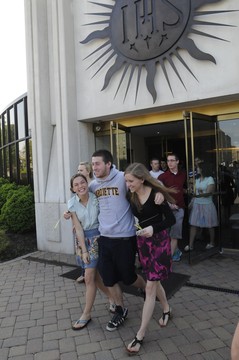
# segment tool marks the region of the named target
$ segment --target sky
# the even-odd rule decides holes
[[[23,94],[27,92],[26,67],[25,33],[24,0],[0,0],[0,15],[1,13],[0,22],[0,114],[12,102]]]

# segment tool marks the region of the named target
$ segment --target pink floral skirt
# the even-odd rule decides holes
[[[167,230],[164,230],[160,232],[155,234],[154,233],[152,237],[148,238],[141,236],[137,236],[137,242],[140,264],[141,262],[143,272],[145,273],[147,280],[152,281],[161,281],[167,279],[169,275],[172,271],[171,248],[171,244],[169,234]]]

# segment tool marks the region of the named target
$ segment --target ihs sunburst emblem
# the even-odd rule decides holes
[[[105,75],[105,80],[102,90],[106,89],[115,73],[120,72],[122,73],[115,95],[116,96],[123,82],[126,81],[126,87],[124,99],[127,96],[133,77],[137,79],[136,82],[135,101],[136,101],[139,88],[142,71],[146,69],[146,85],[149,92],[152,96],[154,102],[156,101],[157,95],[154,82],[158,67],[161,66],[164,75],[171,92],[173,96],[172,86],[168,74],[166,64],[168,62],[182,84],[186,88],[178,70],[174,59],[178,60],[197,81],[196,77],[193,72],[180,54],[181,49],[187,51],[193,58],[201,61],[206,60],[216,64],[216,61],[212,54],[206,53],[199,49],[195,43],[189,36],[193,34],[214,39],[228,41],[203,31],[203,27],[208,26],[218,27],[219,26],[233,26],[227,24],[205,21],[203,17],[216,14],[237,11],[238,10],[225,10],[199,11],[203,5],[222,2],[219,0],[111,0],[115,3],[112,5],[100,2],[90,2],[98,7],[104,8],[106,11],[87,14],[100,17],[105,17],[105,20],[99,20],[85,25],[107,25],[103,30],[92,31],[81,43],[84,44],[96,39],[106,40],[91,53],[86,57],[88,58],[99,51],[100,55],[90,66],[105,59],[100,67],[96,72],[94,76],[106,66],[113,58],[114,62],[108,69]],[[201,31],[194,27],[202,27]]]

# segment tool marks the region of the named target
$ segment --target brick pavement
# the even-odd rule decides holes
[[[71,330],[71,323],[79,317],[84,304],[84,284],[79,285],[75,281],[59,276],[63,273],[72,270],[70,266],[74,264],[74,256],[37,251],[30,256],[49,262],[28,261],[25,257],[1,264],[0,293],[0,360],[7,360],[121,360],[130,358],[123,347],[134,337],[140,322],[143,299],[129,294],[124,295],[126,305],[129,309],[129,315],[124,325],[115,332],[107,332],[104,327],[110,318],[105,297],[98,292],[92,315],[92,320],[88,327],[79,332]],[[169,301],[173,309],[173,317],[166,328],[161,329],[158,324],[158,320],[161,315],[160,305],[157,303],[144,343],[139,354],[134,359],[151,360],[201,360],[209,360],[230,359],[230,347],[233,333],[239,317],[239,299],[238,295],[239,285],[238,277],[239,271],[239,253],[233,255],[229,254],[217,255],[196,265],[190,266],[185,258],[179,263],[174,263],[174,271],[191,275],[190,282],[195,284],[235,290],[235,293],[226,292],[194,287],[183,286]],[[64,263],[59,266],[56,262]]]

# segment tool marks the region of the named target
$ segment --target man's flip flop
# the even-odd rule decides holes
[[[73,330],[81,330],[86,327],[91,320],[91,318],[87,320],[85,320],[81,319],[77,320],[73,326],[72,327]],[[83,325],[78,327],[77,327],[74,325]]]

